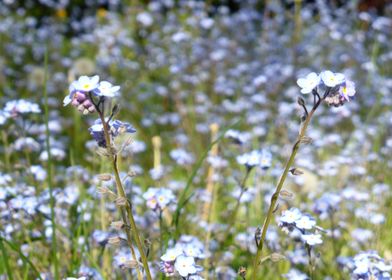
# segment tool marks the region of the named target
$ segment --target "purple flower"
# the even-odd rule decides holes
[[[351,100],[350,99],[350,97],[352,97],[355,95],[356,91],[355,87],[355,83],[349,80],[346,80],[345,83],[340,86],[339,91],[340,95],[347,101]]]

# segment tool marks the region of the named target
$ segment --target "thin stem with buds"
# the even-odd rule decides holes
[[[257,279],[257,273],[260,262],[261,255],[268,228],[271,221],[273,215],[275,211],[279,196],[290,169],[294,162],[295,157],[299,149],[304,137],[309,124],[315,112],[323,100],[329,95],[330,89],[327,90],[322,99],[313,90],[314,97],[318,96],[318,99],[315,98],[314,104],[312,110],[307,114],[306,118],[302,124],[296,141],[292,149],[291,155],[286,163],[284,171],[279,180],[275,191],[271,198],[270,206],[262,228],[261,238],[257,246],[257,252],[253,264],[253,268],[252,279],[255,280]]]
[[[151,274],[149,268],[147,259],[140,237],[132,211],[132,203],[128,200],[119,174],[117,162],[117,155],[113,152],[109,130],[110,130],[109,123],[105,119],[103,105],[102,110],[99,108],[99,104],[103,103],[102,98],[97,105],[90,94],[90,98],[94,105],[102,122],[104,134],[106,145],[106,147],[111,158],[113,171],[114,173],[117,190],[117,194],[122,198],[125,198],[127,202],[123,208],[121,208],[121,214],[123,221],[125,225],[124,229],[126,233],[128,242],[131,249],[132,254],[135,259],[136,255],[134,251],[131,238],[132,238],[131,232],[129,230],[129,226],[133,234],[133,236],[140,254],[141,262],[142,260],[143,267],[146,273],[147,280],[152,280]],[[138,272],[138,276],[142,278],[139,267],[137,265]]]

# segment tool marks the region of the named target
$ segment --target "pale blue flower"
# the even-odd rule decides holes
[[[326,86],[329,87],[334,87],[341,84],[345,81],[345,77],[344,74],[340,73],[333,73],[332,71],[326,70],[328,71],[323,71],[320,75],[321,79]]]
[[[299,78],[297,81],[298,86],[301,87],[301,93],[306,94],[310,93],[314,89],[320,84],[320,76],[318,75],[314,72],[311,72],[313,73],[309,73],[305,78]]]

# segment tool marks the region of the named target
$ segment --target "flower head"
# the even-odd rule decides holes
[[[147,206],[153,210],[162,210],[168,206],[171,203],[175,201],[175,197],[172,191],[168,189],[162,188],[156,189],[158,188],[151,188],[147,190],[147,191],[143,196],[143,197],[147,202]]]
[[[320,84],[320,76],[318,75],[314,72],[311,72],[313,73],[309,73],[305,78],[299,78],[297,81],[298,86],[301,87],[301,93],[306,94],[310,93],[314,89]]]
[[[258,166],[263,169],[267,169],[271,166],[272,156],[269,151],[263,150],[254,150],[249,153],[247,153],[237,156],[237,162],[240,164],[244,165],[249,169],[254,168],[252,167]]]
[[[189,257],[182,255],[181,255],[176,259],[175,263],[175,267],[179,274],[183,277],[187,277],[188,275],[195,274],[197,271],[196,264],[195,266],[195,261],[193,257]]]
[[[120,86],[114,86],[109,82],[105,81],[101,81],[98,86],[98,87],[95,88],[94,93],[94,94],[98,96],[115,97],[120,89]]]
[[[320,75],[321,79],[326,86],[329,87],[334,87],[341,84],[345,81],[345,77],[344,74],[340,73],[333,73],[332,71],[326,70],[328,71],[322,71]]]
[[[299,209],[295,208],[292,208],[288,210],[285,210],[280,218],[280,222],[288,224],[292,224],[301,219],[302,215],[301,211]]]
[[[340,86],[339,91],[340,96],[344,98],[347,102],[348,101],[351,99],[349,98],[354,96],[356,92],[355,87],[355,83],[349,80],[347,80]]]
[[[74,82],[73,86],[77,92],[78,91],[84,92],[86,93],[94,90],[98,88],[99,77],[100,76],[96,75],[92,77],[84,76],[79,77],[79,79],[75,82]]]
[[[302,240],[307,244],[311,246],[318,245],[318,244],[322,244],[323,240],[322,242],[321,235],[319,234],[303,234],[301,237]]]

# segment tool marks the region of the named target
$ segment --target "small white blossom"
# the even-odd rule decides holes
[[[301,87],[301,93],[306,94],[310,93],[314,89],[319,85],[320,81],[320,76],[318,75],[314,72],[313,72],[309,74],[304,78],[299,78],[297,81],[298,86]]]

